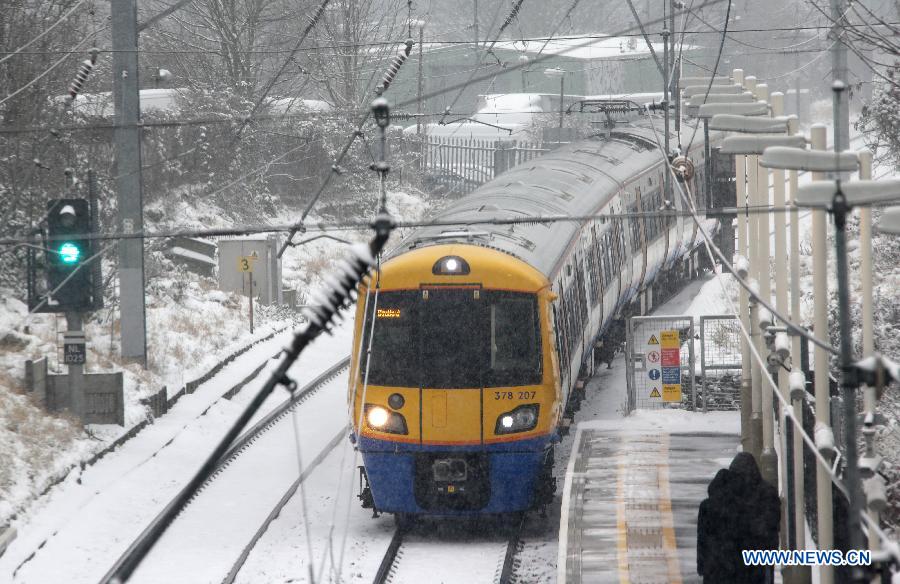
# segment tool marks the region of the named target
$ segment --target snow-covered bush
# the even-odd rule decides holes
[[[873,151],[877,158],[892,165],[896,168],[900,168],[900,62],[884,71],[883,77],[875,77],[872,101],[863,108],[857,128],[865,134],[868,147]]]

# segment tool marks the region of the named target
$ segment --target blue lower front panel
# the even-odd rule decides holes
[[[491,446],[444,449],[437,446],[425,447],[364,439],[361,445],[375,448],[361,450],[376,509],[382,512],[445,515],[463,515],[505,513],[528,510],[533,506],[535,490],[550,446],[548,440],[534,440]],[[433,469],[434,462],[465,460],[468,470],[465,480],[436,481]],[[536,450],[522,448],[526,444]]]

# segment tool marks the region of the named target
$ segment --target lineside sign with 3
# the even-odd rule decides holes
[[[258,256],[254,255],[249,256],[239,256],[238,261],[238,272],[253,272],[254,263],[257,259]]]

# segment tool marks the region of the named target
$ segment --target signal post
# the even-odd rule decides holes
[[[96,250],[91,236],[95,231],[95,216],[87,199],[63,198],[48,201],[48,206],[44,261],[46,292],[42,294],[37,293],[36,258],[33,251],[29,259],[29,307],[32,312],[65,313],[68,329],[64,334],[62,363],[68,367],[67,375],[45,375],[41,393],[45,398],[48,409],[52,411],[67,409],[86,423],[124,423],[122,373],[85,375],[86,353],[86,342],[83,324],[83,314],[102,306],[102,293],[97,286],[101,278]],[[89,394],[104,395],[98,402],[102,404],[95,409]],[[108,407],[110,394],[114,407]],[[46,359],[43,366],[46,372]]]

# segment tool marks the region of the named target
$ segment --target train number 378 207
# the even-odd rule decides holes
[[[519,391],[515,392],[511,391],[494,391],[495,400],[511,400],[517,398],[521,400],[524,399],[534,399],[536,395],[536,391]]]

